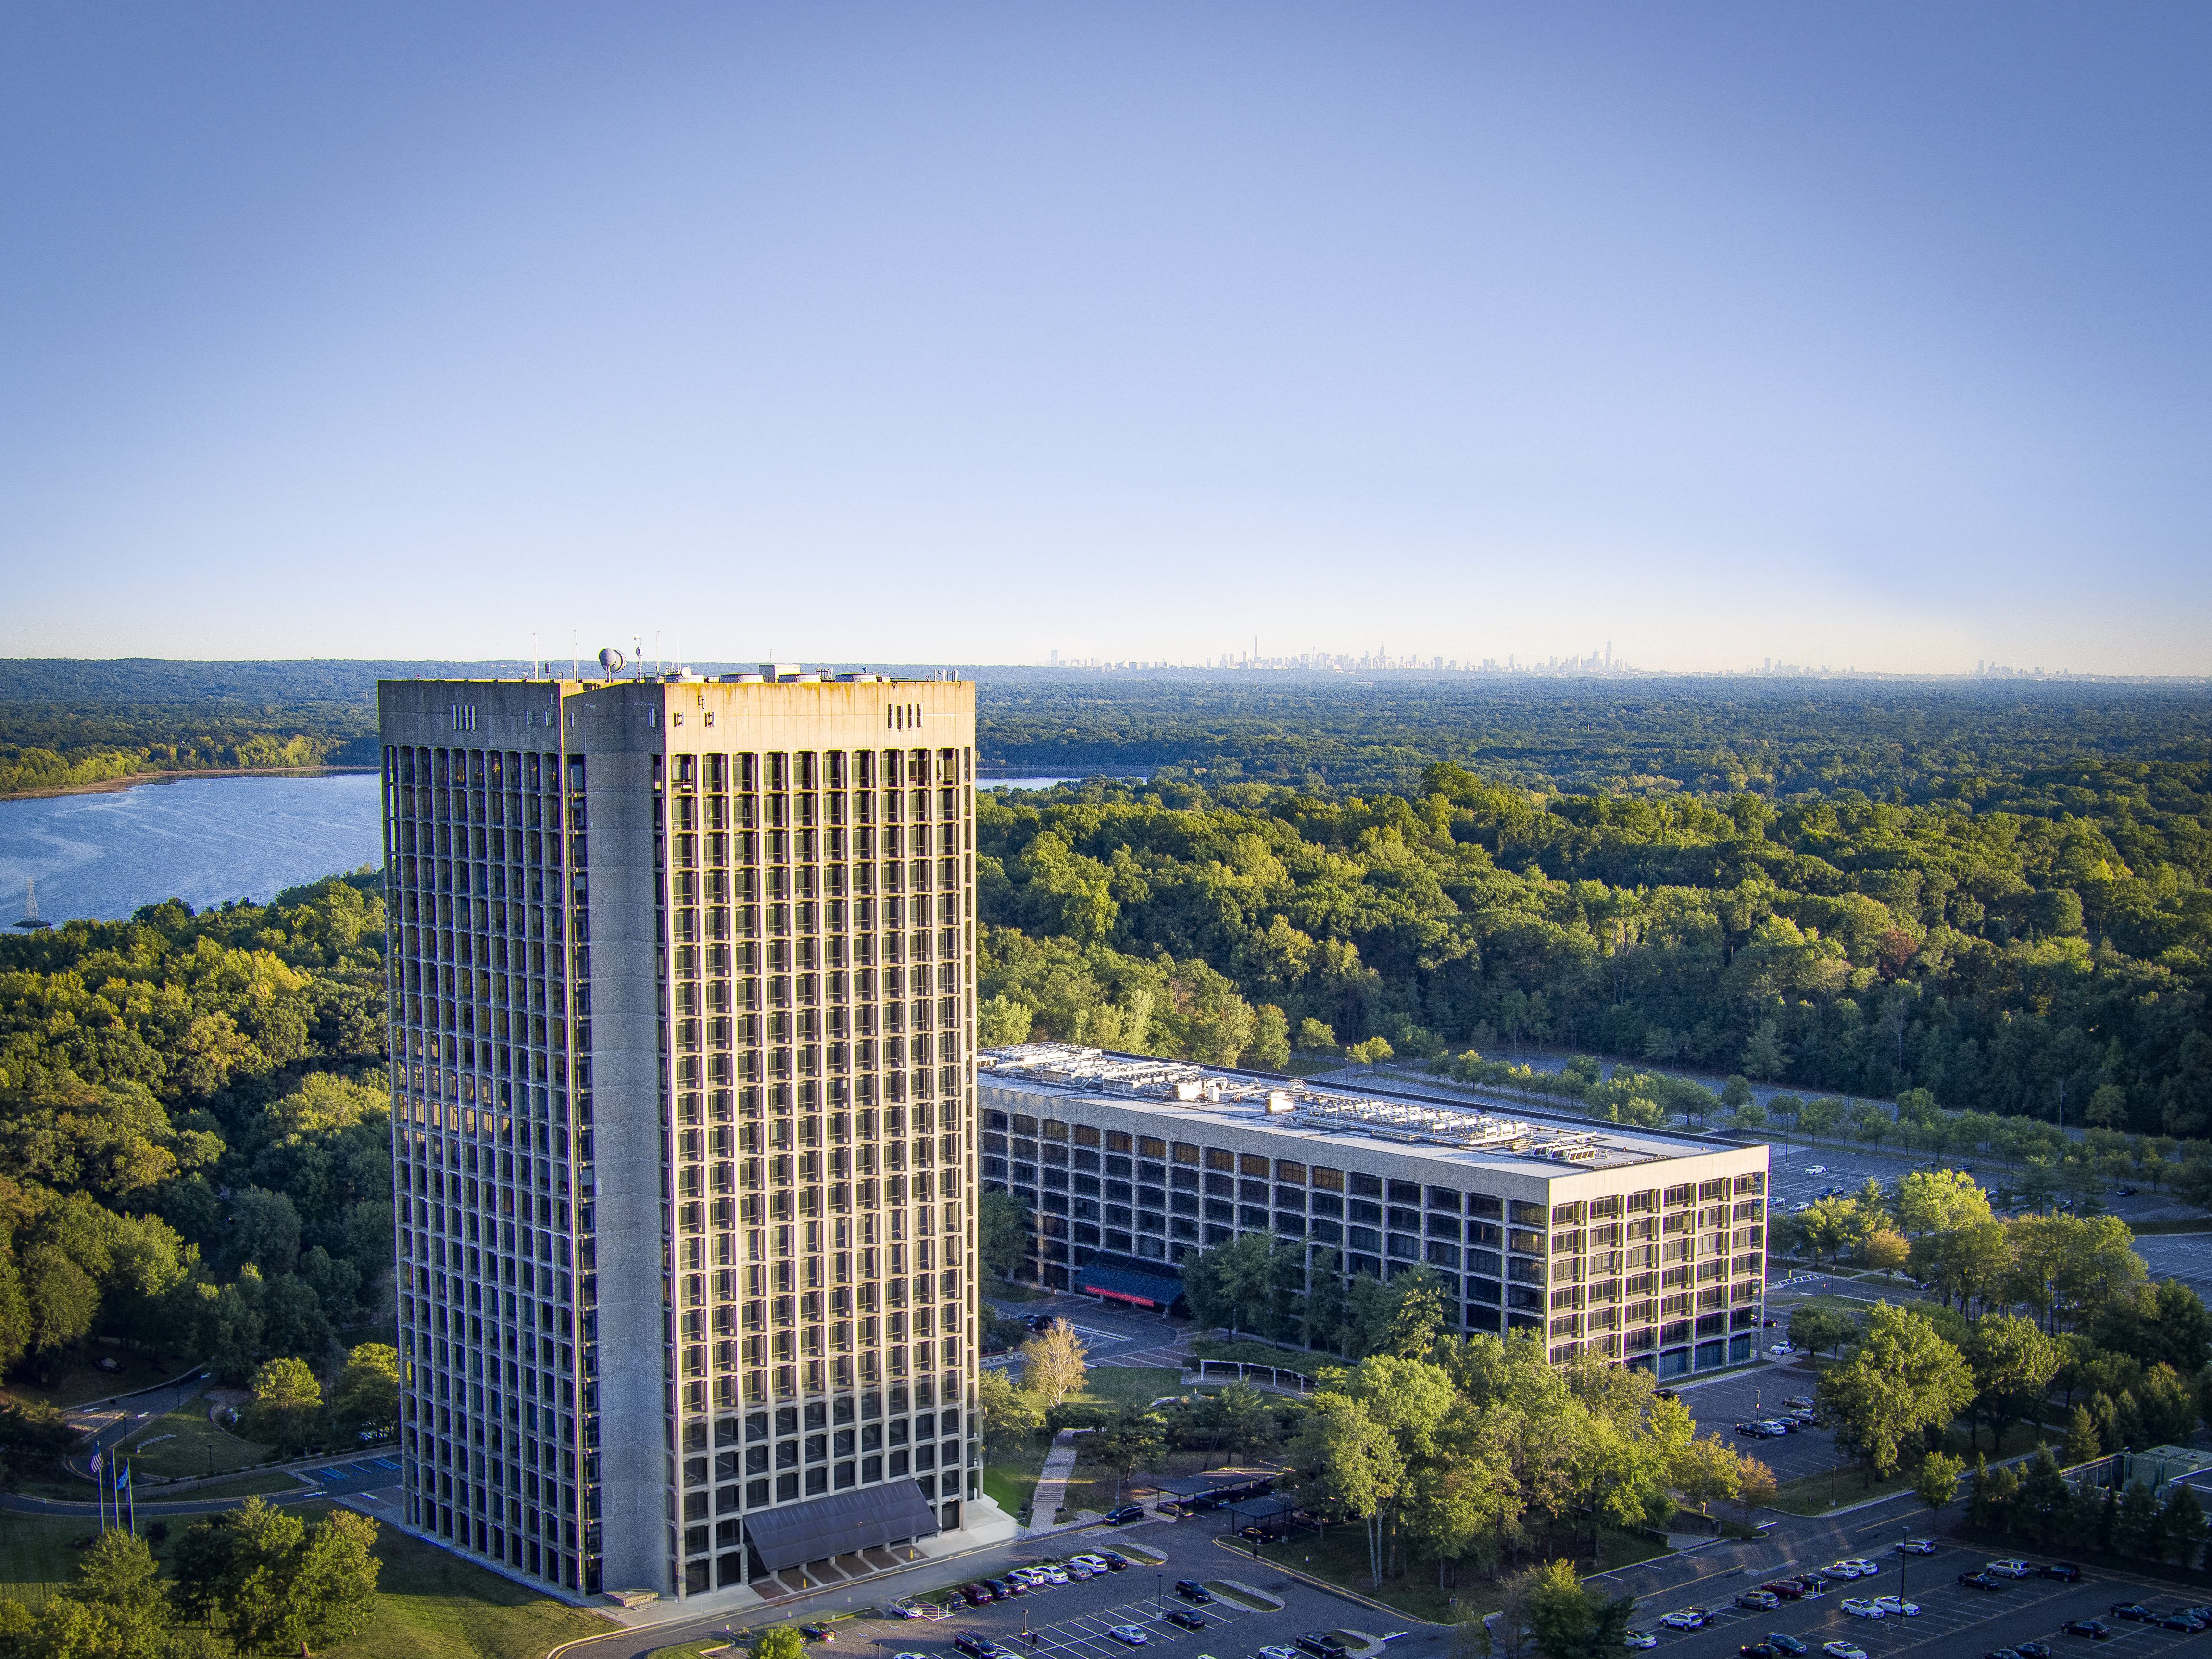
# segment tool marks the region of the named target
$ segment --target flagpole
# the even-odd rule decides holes
[[[96,1502],[99,1507],[99,1525],[102,1534],[106,1529],[106,1484],[103,1474],[104,1462],[101,1451],[96,1444],[88,1468],[95,1484]]]

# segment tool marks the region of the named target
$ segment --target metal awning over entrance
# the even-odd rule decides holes
[[[775,1573],[789,1567],[906,1540],[933,1536],[940,1530],[934,1510],[914,1482],[900,1481],[878,1486],[836,1493],[803,1504],[758,1511],[746,1517],[745,1534],[765,1572]]]
[[[1167,1309],[1183,1294],[1182,1280],[1171,1273],[1150,1273],[1127,1267],[1094,1263],[1080,1270],[1074,1288],[1079,1291],[1148,1308]]]

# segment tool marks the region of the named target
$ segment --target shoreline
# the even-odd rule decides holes
[[[152,784],[171,783],[203,779],[251,777],[301,777],[378,773],[378,767],[336,765],[273,769],[225,769],[141,772],[92,783],[32,788],[0,795],[0,802],[120,792]]]

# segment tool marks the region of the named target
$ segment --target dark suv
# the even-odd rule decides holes
[[[1180,1578],[1173,1587],[1177,1595],[1195,1604],[1209,1604],[1214,1601],[1213,1594],[1198,1581]]]

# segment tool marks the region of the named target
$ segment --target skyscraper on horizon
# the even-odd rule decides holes
[[[956,1531],[970,1539],[1012,1530],[981,1491],[975,1103],[974,695],[968,683],[817,675],[766,664],[761,674],[380,684],[404,1524],[428,1538],[561,1593],[746,1591],[754,1578],[850,1550]]]

